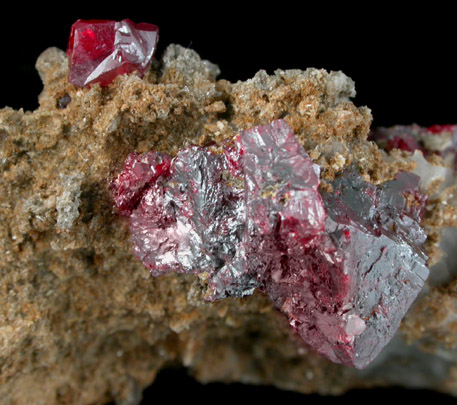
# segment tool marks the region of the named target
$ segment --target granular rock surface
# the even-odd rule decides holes
[[[455,171],[439,158],[395,149],[386,152],[367,139],[372,115],[367,107],[356,107],[349,99],[355,95],[354,82],[342,73],[314,69],[277,71],[272,76],[261,70],[247,82],[232,83],[218,78],[219,68],[190,50],[171,44],[142,80],[135,75],[120,76],[108,87],[77,88],[68,83],[66,53],[53,47],[41,54],[36,65],[44,84],[37,111],[29,112],[7,108],[0,110],[0,404],[87,404],[111,402],[133,404],[143,388],[152,383],[157,373],[165,367],[184,366],[200,382],[218,381],[266,384],[306,393],[339,394],[351,388],[391,384],[434,389],[457,395],[457,362],[456,337],[457,276],[451,260],[446,260],[446,248],[456,240],[457,210],[454,195]],[[264,125],[281,118],[290,126],[314,163],[321,167],[321,190],[330,190],[335,175],[351,164],[358,168],[364,181],[378,185],[394,178],[398,170],[410,170],[423,177],[423,190],[429,198],[422,224],[428,236],[426,244],[431,280],[402,324],[398,334],[368,369],[357,370],[325,361],[304,346],[266,296],[258,292],[251,296],[205,302],[206,282],[191,275],[169,274],[153,279],[133,253],[128,222],[115,211],[110,185],[131,152],[143,153],[153,150],[173,156],[186,146],[219,143],[254,125]]]

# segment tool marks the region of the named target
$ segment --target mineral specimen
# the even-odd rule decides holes
[[[179,152],[174,159],[163,153],[151,152],[143,155],[131,154],[125,163],[124,170],[112,184],[116,203],[121,214],[129,216],[135,255],[157,276],[171,271],[204,275],[210,286],[207,298],[211,300],[249,295],[257,288],[267,293],[276,307],[288,317],[290,324],[309,346],[332,361],[361,368],[369,364],[394,335],[404,315],[422,287],[428,275],[427,258],[421,249],[426,237],[419,224],[427,199],[418,191],[419,177],[407,172],[398,174],[397,178],[377,187],[362,180],[355,170],[348,169],[332,183],[334,192],[319,194],[320,167],[313,163],[284,120],[277,120],[266,126],[255,127],[241,132],[232,144],[225,143],[220,151],[217,147],[189,147]]]
[[[68,84],[68,60],[64,51],[52,47],[41,54],[36,65],[44,86],[36,111],[0,109],[0,402],[8,404],[105,404],[111,401],[132,405],[163,369],[181,365],[197,382],[238,382],[267,385],[302,393],[341,394],[354,388],[395,386],[432,389],[457,396],[457,335],[456,331],[457,289],[455,253],[457,224],[456,177],[453,167],[418,150],[413,153],[396,149],[386,152],[367,139],[372,118],[369,108],[354,105],[350,98],[355,96],[354,82],[341,72],[327,72],[321,69],[260,71],[247,81],[230,82],[216,78],[220,69],[187,47],[170,44],[142,80],[133,74],[122,75],[107,89],[96,86],[81,88]],[[400,171],[412,171],[422,177],[420,187],[429,198],[421,224],[427,234],[425,245],[431,264],[429,277],[416,302],[404,318],[394,338],[367,368],[360,370],[328,361],[303,345],[284,314],[274,309],[269,295],[258,290],[241,298],[210,300],[212,291],[209,277],[172,273],[153,278],[133,253],[127,220],[113,212],[113,201],[108,182],[117,175],[130,152],[137,151],[138,177],[152,165],[158,169],[142,182],[131,181],[139,187],[124,200],[125,209],[135,208],[150,186],[145,183],[164,184],[170,170],[157,157],[176,156],[191,144],[218,154],[224,153],[231,164],[222,181],[230,181],[232,187],[245,190],[241,174],[237,174],[238,146],[231,140],[244,129],[268,124],[282,116],[315,164],[320,165],[320,189],[328,221],[336,222],[329,206],[343,206],[329,198],[331,184],[338,189],[360,177],[364,180],[356,190],[375,189],[379,197],[387,192],[386,185]],[[422,214],[414,192],[406,192],[406,217]],[[363,326],[353,316],[347,327],[355,335]],[[391,228],[385,219],[375,222],[374,232]],[[159,151],[150,162],[138,158],[150,150]],[[429,141],[450,139],[444,132],[430,135]],[[374,234],[357,229],[356,235],[364,238]],[[442,192],[432,185],[444,179]],[[441,259],[441,249],[449,252],[449,260]],[[447,248],[439,238],[445,232]],[[445,261],[446,271],[437,268]],[[447,230],[455,236],[447,239]],[[399,217],[392,225],[402,223]]]
[[[133,23],[129,18],[118,22],[110,20],[78,20],[72,26],[67,51],[69,66],[69,81],[77,86],[86,86],[91,84],[98,83],[102,86],[108,86],[116,76],[137,71],[141,77],[150,66],[157,43],[159,30],[157,26],[146,23]]]

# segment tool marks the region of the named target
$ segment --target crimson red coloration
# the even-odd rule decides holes
[[[377,143],[382,148],[387,151],[394,149],[398,149],[410,152],[414,152],[416,150],[423,150],[420,139],[417,135],[416,132],[420,127],[404,126],[397,126],[392,128],[378,128],[375,130],[371,131],[369,139]]]
[[[377,143],[380,148],[389,151],[395,148],[407,151],[413,153],[417,150],[422,152],[425,157],[435,154],[440,156],[446,161],[454,164],[454,169],[457,170],[457,124],[436,124],[429,127],[422,127],[415,124],[408,126],[400,125],[387,128],[378,128],[372,131],[369,139]]]
[[[419,191],[419,177],[411,173],[399,173],[395,179],[378,186],[365,182],[354,167],[346,169],[332,183],[333,193],[319,193],[320,167],[314,164],[285,121],[279,120],[268,125],[256,127],[241,132],[233,144],[216,145],[205,147],[189,146],[173,157],[153,151],[143,155],[130,154],[122,172],[113,182],[114,199],[121,214],[129,217],[134,253],[156,277],[168,272],[204,274],[209,288],[207,299],[212,300],[249,295],[257,288],[266,293],[305,342],[320,354],[335,362],[360,368],[366,367],[392,338],[402,318],[422,287],[428,274],[422,246],[426,236],[419,223],[427,200]]]
[[[420,145],[415,140],[408,137],[403,137],[397,136],[393,138],[388,140],[388,142],[386,150],[399,149],[411,152],[414,152],[416,149],[420,149]]]
[[[428,131],[434,133],[438,134],[444,132],[455,132],[457,129],[457,125],[453,124],[448,124],[442,125],[436,124],[427,128]]]
[[[81,87],[97,83],[103,86],[107,86],[119,75],[130,73],[136,71],[141,78],[149,67],[157,45],[159,29],[154,24],[142,23],[135,24],[127,18],[119,22],[111,20],[78,20],[72,26],[67,49],[69,64],[69,81],[73,84]]]
[[[168,176],[170,168],[171,157],[163,153],[150,152],[149,154],[143,155],[139,155],[135,153],[130,154],[125,162],[123,173],[116,178],[116,183],[111,186],[116,189],[114,199],[121,215],[129,216],[138,202],[145,188],[156,181],[161,176]]]

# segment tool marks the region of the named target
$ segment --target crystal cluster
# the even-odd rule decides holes
[[[416,125],[406,126],[399,125],[389,128],[378,128],[372,131],[370,135],[370,139],[376,142],[382,148],[389,151],[395,148],[410,152],[421,151],[424,156],[428,156],[432,154],[436,154],[442,157],[447,162],[457,168],[457,125],[434,125],[427,128]]]
[[[266,293],[305,342],[319,353],[332,361],[361,368],[369,364],[393,336],[402,318],[422,287],[427,276],[426,257],[421,248],[426,236],[419,224],[427,200],[418,190],[419,178],[411,173],[399,173],[395,179],[378,186],[365,182],[354,168],[345,169],[332,184],[333,192],[319,193],[320,167],[313,163],[284,120],[278,120],[270,124],[243,131],[230,143],[206,148],[191,146],[181,151],[174,158],[162,153],[130,154],[123,171],[112,183],[115,201],[120,213],[129,217],[135,254],[155,276],[170,272],[199,274],[209,285],[208,300],[249,295],[257,288]]]
[[[98,83],[102,86],[108,86],[116,76],[137,71],[140,76],[144,75],[151,63],[157,45],[159,28],[154,25],[146,23],[133,23],[129,18],[118,22],[110,20],[78,20],[72,26],[67,51],[69,63],[69,82],[77,86],[85,86]]]

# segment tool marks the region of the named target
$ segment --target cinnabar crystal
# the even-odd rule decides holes
[[[129,18],[118,22],[111,20],[78,20],[72,26],[67,51],[69,63],[69,81],[73,84],[81,87],[96,83],[106,87],[119,75],[135,72],[142,77],[149,67],[157,45],[159,29],[154,24],[142,23],[135,24]]]
[[[419,191],[419,176],[403,171],[393,180],[378,186],[365,182],[355,168],[347,168],[332,182],[332,193],[319,193],[320,167],[313,163],[285,121],[279,120],[268,125],[252,128],[240,133],[232,145],[222,145],[223,150],[191,146],[179,152],[174,158],[155,152],[128,156],[123,172],[112,183],[115,201],[121,214],[129,216],[135,255],[157,276],[172,271],[182,273],[205,274],[209,287],[208,300],[249,295],[257,288],[265,292],[305,342],[320,354],[332,361],[359,368],[366,367],[392,338],[406,312],[421,289],[428,275],[427,258],[422,250],[425,234],[419,223],[427,200]]]

